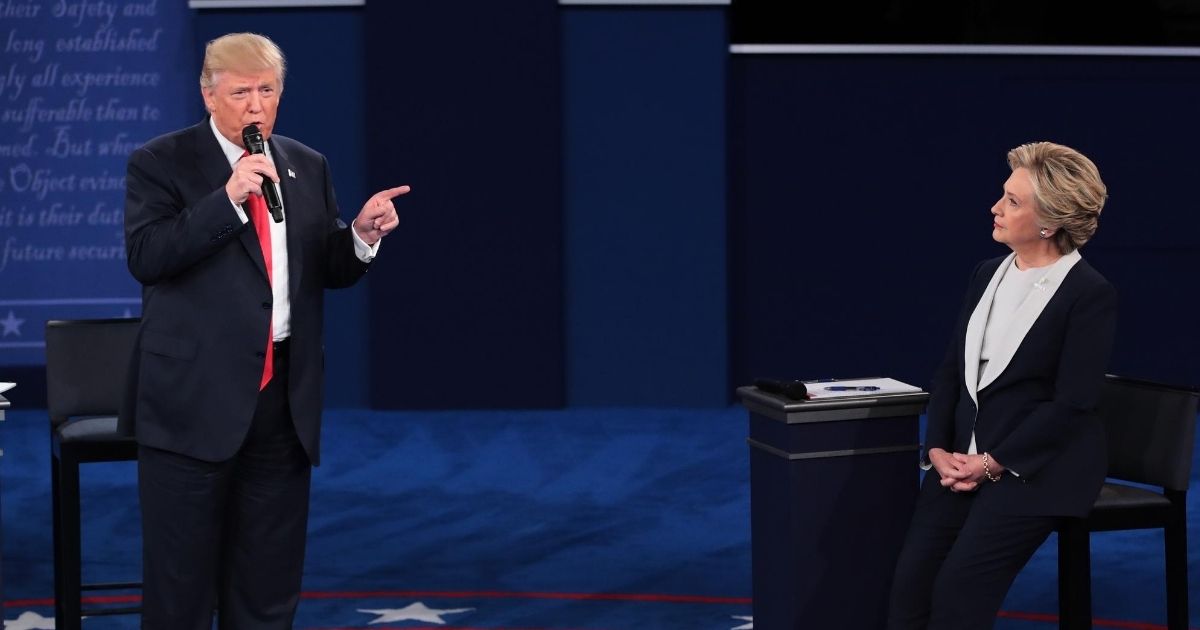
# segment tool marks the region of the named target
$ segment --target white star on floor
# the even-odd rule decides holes
[[[752,616],[732,616],[733,619],[741,620],[751,622],[746,624],[736,627],[730,630],[753,630]]]
[[[7,318],[0,320],[0,326],[3,326],[3,336],[6,337],[12,334],[20,336],[20,327],[26,320],[16,318],[14,313],[11,309],[8,313]]]
[[[29,611],[25,611],[15,620],[4,620],[3,624],[4,630],[55,630],[55,621],[54,617],[46,618],[35,612]]]
[[[441,617],[442,615],[457,614],[473,611],[475,608],[445,609],[430,609],[421,602],[417,602],[400,609],[358,609],[358,612],[379,616],[374,620],[370,621],[367,625],[409,620],[426,622],[444,625],[446,623]]]

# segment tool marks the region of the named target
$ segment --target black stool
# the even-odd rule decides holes
[[[137,445],[135,439],[117,435],[117,416],[124,393],[126,378],[140,323],[136,318],[94,320],[50,321],[46,326],[47,407],[50,419],[56,628],[60,630],[80,630],[81,616],[90,616],[140,613],[140,606],[111,607],[82,609],[82,592],[86,590],[117,590],[140,589],[141,582],[93,584],[82,584],[80,501],[80,464],[96,462],[137,461]]]

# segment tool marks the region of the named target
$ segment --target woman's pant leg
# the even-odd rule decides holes
[[[931,613],[928,630],[985,630],[993,627],[998,612],[1014,580],[1033,554],[1046,539],[1059,518],[1051,516],[1021,516],[992,512],[985,503],[977,503],[973,507],[956,541],[944,561],[933,586]]]
[[[943,562],[952,549],[969,514],[974,495],[962,493],[953,493],[938,486],[924,485],[921,491],[921,495],[897,563],[889,603],[888,630],[923,630],[927,627],[931,613],[933,588]]]

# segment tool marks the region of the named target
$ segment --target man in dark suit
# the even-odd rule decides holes
[[[305,543],[311,466],[319,464],[319,433],[323,391],[323,289],[349,286],[365,273],[383,237],[399,224],[392,198],[409,191],[407,186],[382,191],[368,200],[349,228],[339,218],[326,158],[299,142],[272,134],[284,78],[284,59],[278,47],[266,37],[239,32],[209,42],[199,83],[209,116],[198,125],[156,138],[132,154],[128,165],[125,228],[129,270],[143,286],[142,327],[131,370],[121,426],[138,437],[144,561],[143,628],[159,630],[210,629],[215,606],[221,629],[290,628],[299,598]],[[266,154],[244,155],[242,128],[254,124],[266,140]],[[282,199],[282,222],[270,219],[262,195],[266,186],[274,186]]]

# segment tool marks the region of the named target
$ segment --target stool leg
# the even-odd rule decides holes
[[[1172,504],[1167,524],[1164,530],[1167,597],[1167,630],[1188,630],[1188,586],[1187,563],[1187,528],[1184,492],[1178,497],[1171,497]]]
[[[1090,569],[1090,534],[1082,519],[1066,519],[1059,532],[1059,630],[1086,630],[1091,628]]]
[[[81,630],[81,544],[79,466],[73,458],[62,456],[60,451],[60,458],[56,473],[55,533],[57,542],[55,552],[56,594],[56,630]]]
[[[56,625],[61,625],[65,616],[62,606],[64,601],[63,574],[63,549],[61,520],[60,473],[61,462],[57,455],[52,454],[51,459],[52,520],[54,568],[54,605]]]

